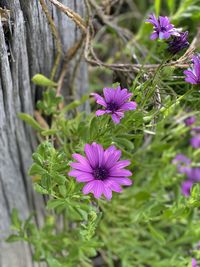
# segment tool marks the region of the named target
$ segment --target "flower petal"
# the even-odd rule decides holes
[[[93,96],[98,104],[103,105],[101,106],[107,107],[107,105],[103,97],[96,93],[92,93],[91,96]]]
[[[93,181],[89,182],[84,186],[82,190],[83,194],[87,194],[91,192],[92,192],[94,185],[95,187],[95,182],[97,181]]]
[[[85,166],[90,166],[89,162],[86,157],[83,157],[82,155],[75,153],[71,155],[73,156],[72,157],[80,163]]]
[[[93,170],[92,169],[90,165],[88,164],[89,165],[80,164],[82,163],[73,162],[69,164],[71,165],[70,166],[75,169],[83,171],[90,173],[92,173]]]
[[[153,40],[157,39],[159,36],[157,32],[153,32],[150,36],[150,39]]]
[[[114,101],[115,97],[116,90],[113,88],[104,88],[103,91],[106,102],[107,103],[112,102],[110,101]]]
[[[102,193],[104,193],[104,183],[102,181],[98,180],[97,179],[94,183],[92,191],[94,195],[95,198],[97,199],[101,197]]]
[[[149,17],[149,19],[145,20],[145,21],[150,23],[154,25],[152,26],[159,27],[159,23],[157,18],[156,18],[155,14],[151,14]]]
[[[104,181],[105,188],[106,187],[107,187],[111,190],[115,192],[116,192],[120,193],[122,190],[121,186],[116,182],[113,180],[108,179]]]
[[[95,150],[93,145],[86,144],[84,150],[86,155],[89,162],[93,169],[94,168],[98,165],[98,155],[96,155],[96,150]]]
[[[187,180],[183,182],[181,186],[182,192],[183,195],[188,196],[190,195],[190,191],[193,185],[193,183],[194,182]]]
[[[101,116],[105,114],[106,112],[107,114],[106,110],[97,110],[95,114],[97,115],[95,116]]]
[[[117,169],[113,168],[112,171],[109,171],[109,175],[112,176],[123,177],[132,176],[132,172],[128,170],[124,169]]]
[[[132,180],[128,178],[119,177],[115,178],[117,177],[109,177],[109,180],[112,180],[113,182],[113,180],[119,184],[122,185],[129,186],[133,184],[133,181]]]
[[[123,104],[120,108],[121,109],[125,111],[128,110],[135,110],[137,106],[137,103],[133,101],[129,101],[131,102],[127,102]]]
[[[105,151],[104,154],[104,163],[106,168],[109,169],[114,166],[121,156],[121,151],[119,150],[114,150],[116,151],[111,151],[110,153]]]
[[[115,114],[112,114],[112,119],[115,124],[119,124],[121,119],[120,117]]]
[[[102,164],[104,155],[104,150],[102,146],[103,145],[97,144],[96,145],[96,151],[98,156],[99,168]]]
[[[83,176],[81,175],[85,174],[91,175],[91,173],[86,172],[78,170],[72,170],[67,174],[70,176],[74,177]]]
[[[191,77],[187,77],[186,76],[185,81],[192,84],[197,84],[197,81],[195,80]]]
[[[125,167],[130,165],[132,163],[128,160],[122,160],[115,163],[115,165],[109,170],[112,171],[114,169],[118,168],[121,169]]]
[[[109,188],[105,186],[104,187],[104,192],[103,193],[107,200],[110,200],[112,197],[112,190]]]
[[[82,173],[81,175],[76,177],[76,181],[79,182],[88,182],[94,180],[94,178],[92,174],[86,173]]]

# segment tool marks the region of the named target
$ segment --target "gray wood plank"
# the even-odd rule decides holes
[[[3,239],[10,234],[10,216],[12,208],[18,208],[20,215],[24,220],[34,208],[37,212],[36,222],[40,225],[42,224],[44,213],[42,197],[32,191],[31,178],[27,176],[27,171],[31,163],[31,155],[37,144],[36,136],[33,130],[17,118],[17,112],[24,112],[33,114],[36,99],[41,96],[41,89],[34,86],[31,82],[31,77],[37,73],[42,73],[49,77],[55,56],[55,44],[46,18],[42,11],[41,7],[38,0],[0,0],[0,7],[5,7],[11,11],[12,32],[7,31],[0,21],[0,267],[29,267],[36,266],[32,261],[30,247],[22,243],[12,244],[6,244]],[[63,54],[77,41],[80,36],[79,30],[69,18],[62,14],[48,3],[48,7],[54,18],[60,33],[63,47]],[[82,60],[77,73],[78,78],[75,83],[76,96],[79,97],[86,92],[88,80],[86,63]],[[74,10],[82,15],[84,14],[84,0],[63,0],[62,2]],[[75,63],[75,61],[70,64],[69,72],[63,88],[63,94],[67,97],[69,93],[69,86],[71,77]]]

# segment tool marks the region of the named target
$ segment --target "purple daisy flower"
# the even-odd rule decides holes
[[[194,127],[193,126],[192,131],[199,132],[200,132],[200,127],[198,125],[197,127]]]
[[[200,134],[198,134],[194,136],[190,139],[190,143],[193,148],[200,148]]]
[[[114,123],[118,124],[120,121],[124,116],[124,112],[130,110],[135,110],[137,106],[136,102],[132,101],[128,101],[131,96],[132,98],[133,93],[129,93],[127,89],[121,89],[120,86],[115,89],[113,88],[104,88],[103,91],[104,97],[103,97],[96,93],[90,94],[95,97],[97,103],[106,108],[103,110],[101,109],[96,111],[96,115],[99,116],[106,114],[111,114],[112,119]]]
[[[163,17],[164,16],[159,16],[158,19],[156,18],[154,14],[151,14],[149,18],[145,21],[151,23],[154,27],[153,26],[154,31],[151,35],[150,38],[153,40],[158,38],[161,39],[167,39],[172,35],[174,35],[179,36],[180,34],[178,32],[170,22],[168,17],[167,16]]]
[[[192,258],[192,267],[199,267],[199,265],[197,265],[197,263],[196,259]]]
[[[186,126],[190,126],[196,122],[196,120],[195,116],[191,116],[187,118],[184,120],[184,122]]]
[[[173,164],[177,164],[177,168],[179,172],[180,173],[184,173],[186,174],[190,172],[191,166],[190,168],[191,160],[184,155],[182,154],[177,154],[175,158],[174,158],[172,162]]]
[[[94,143],[90,144],[92,145],[86,144],[84,149],[86,157],[79,154],[72,154],[73,158],[77,161],[70,164],[70,165],[74,170],[69,171],[69,176],[76,177],[76,182],[83,182],[87,184],[83,188],[83,194],[93,193],[94,197],[98,199],[103,194],[109,201],[112,197],[112,191],[117,192],[121,192],[122,190],[121,185],[129,186],[132,184],[132,180],[126,177],[133,175],[129,170],[123,168],[131,164],[129,160],[119,160],[121,156],[121,151],[116,149],[115,146],[111,146],[104,151],[102,145]]]
[[[194,182],[200,182],[200,168],[196,167],[192,167],[194,168],[190,168],[190,170],[186,173],[189,179]]]
[[[183,195],[186,196],[190,196],[190,191],[192,187],[193,183],[192,181],[188,180],[187,180],[183,182],[181,186],[181,190]]]
[[[200,182],[200,168],[195,167],[191,167],[191,160],[182,154],[178,154],[174,159],[172,162],[172,163],[177,164],[177,168],[179,172],[186,175],[188,179],[183,182],[181,186],[181,190],[183,194],[183,195],[188,196],[190,195],[190,191],[192,187],[192,185],[196,182]]]
[[[196,55],[195,57],[195,54],[192,58],[193,63],[193,67],[192,68],[188,68],[188,69],[184,71],[184,73],[186,76],[185,81],[186,81],[192,84],[200,84],[200,54]]]
[[[186,31],[187,32],[182,32],[178,33],[181,35],[178,36],[174,36],[172,40],[168,42],[168,51],[173,54],[175,54],[179,52],[183,49],[188,47],[189,45],[189,43],[187,39],[188,37],[188,32]]]

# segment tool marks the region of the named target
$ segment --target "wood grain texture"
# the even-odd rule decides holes
[[[18,208],[20,215],[25,220],[32,210],[37,210],[37,215],[36,221],[40,226],[44,214],[43,207],[43,199],[37,194],[33,193],[32,189],[31,178],[27,176],[27,171],[31,163],[31,155],[37,143],[34,132],[30,128],[17,118],[17,113],[22,112],[33,114],[34,106],[36,101],[41,95],[41,89],[35,87],[31,82],[31,77],[37,73],[41,73],[49,77],[55,57],[55,44],[46,18],[42,11],[41,7],[38,0],[0,0],[0,7],[5,7],[11,11],[10,24],[11,29],[5,27],[0,20],[0,267],[26,267],[39,266],[32,262],[31,255],[31,250],[29,246],[20,243],[14,244],[5,244],[4,239],[10,232],[10,216],[12,208]],[[50,11],[55,21],[61,35],[63,54],[80,38],[80,31],[72,21],[50,4],[47,2]],[[63,89],[63,93],[66,99],[73,82],[75,90],[75,95],[79,97],[84,94],[87,89],[87,68],[86,64],[82,59],[76,75],[78,75],[74,83],[73,75],[75,66],[79,56],[77,56],[74,61],[70,63],[69,71]],[[82,16],[84,15],[84,5],[83,0],[62,0],[61,2],[71,8]]]

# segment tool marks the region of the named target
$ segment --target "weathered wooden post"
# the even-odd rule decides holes
[[[31,259],[31,249],[23,244],[7,244],[2,240],[9,234],[10,224],[10,217],[11,211],[14,207],[18,209],[22,218],[26,218],[32,210],[36,210],[38,215],[36,219],[36,223],[40,223],[43,214],[42,207],[42,199],[32,191],[31,179],[26,175],[31,162],[31,155],[37,142],[34,132],[26,125],[18,119],[17,114],[23,112],[33,114],[35,103],[41,93],[31,82],[31,78],[37,73],[41,73],[49,77],[54,63],[56,54],[55,41],[47,19],[43,11],[39,0],[0,0],[1,15],[0,24],[0,267],[27,267],[34,266]],[[80,31],[73,21],[49,2],[51,1],[45,0],[50,14],[54,21],[60,35],[62,48],[62,59],[69,48],[77,42],[80,37]],[[76,77],[75,86],[77,95],[81,96],[87,88],[87,65],[79,58],[79,64],[78,69],[74,59],[70,64],[68,71],[67,78],[62,89],[65,96],[69,94],[70,83],[76,67]],[[84,17],[84,0],[62,0],[61,2],[65,5]],[[59,69],[61,69],[62,61]]]

